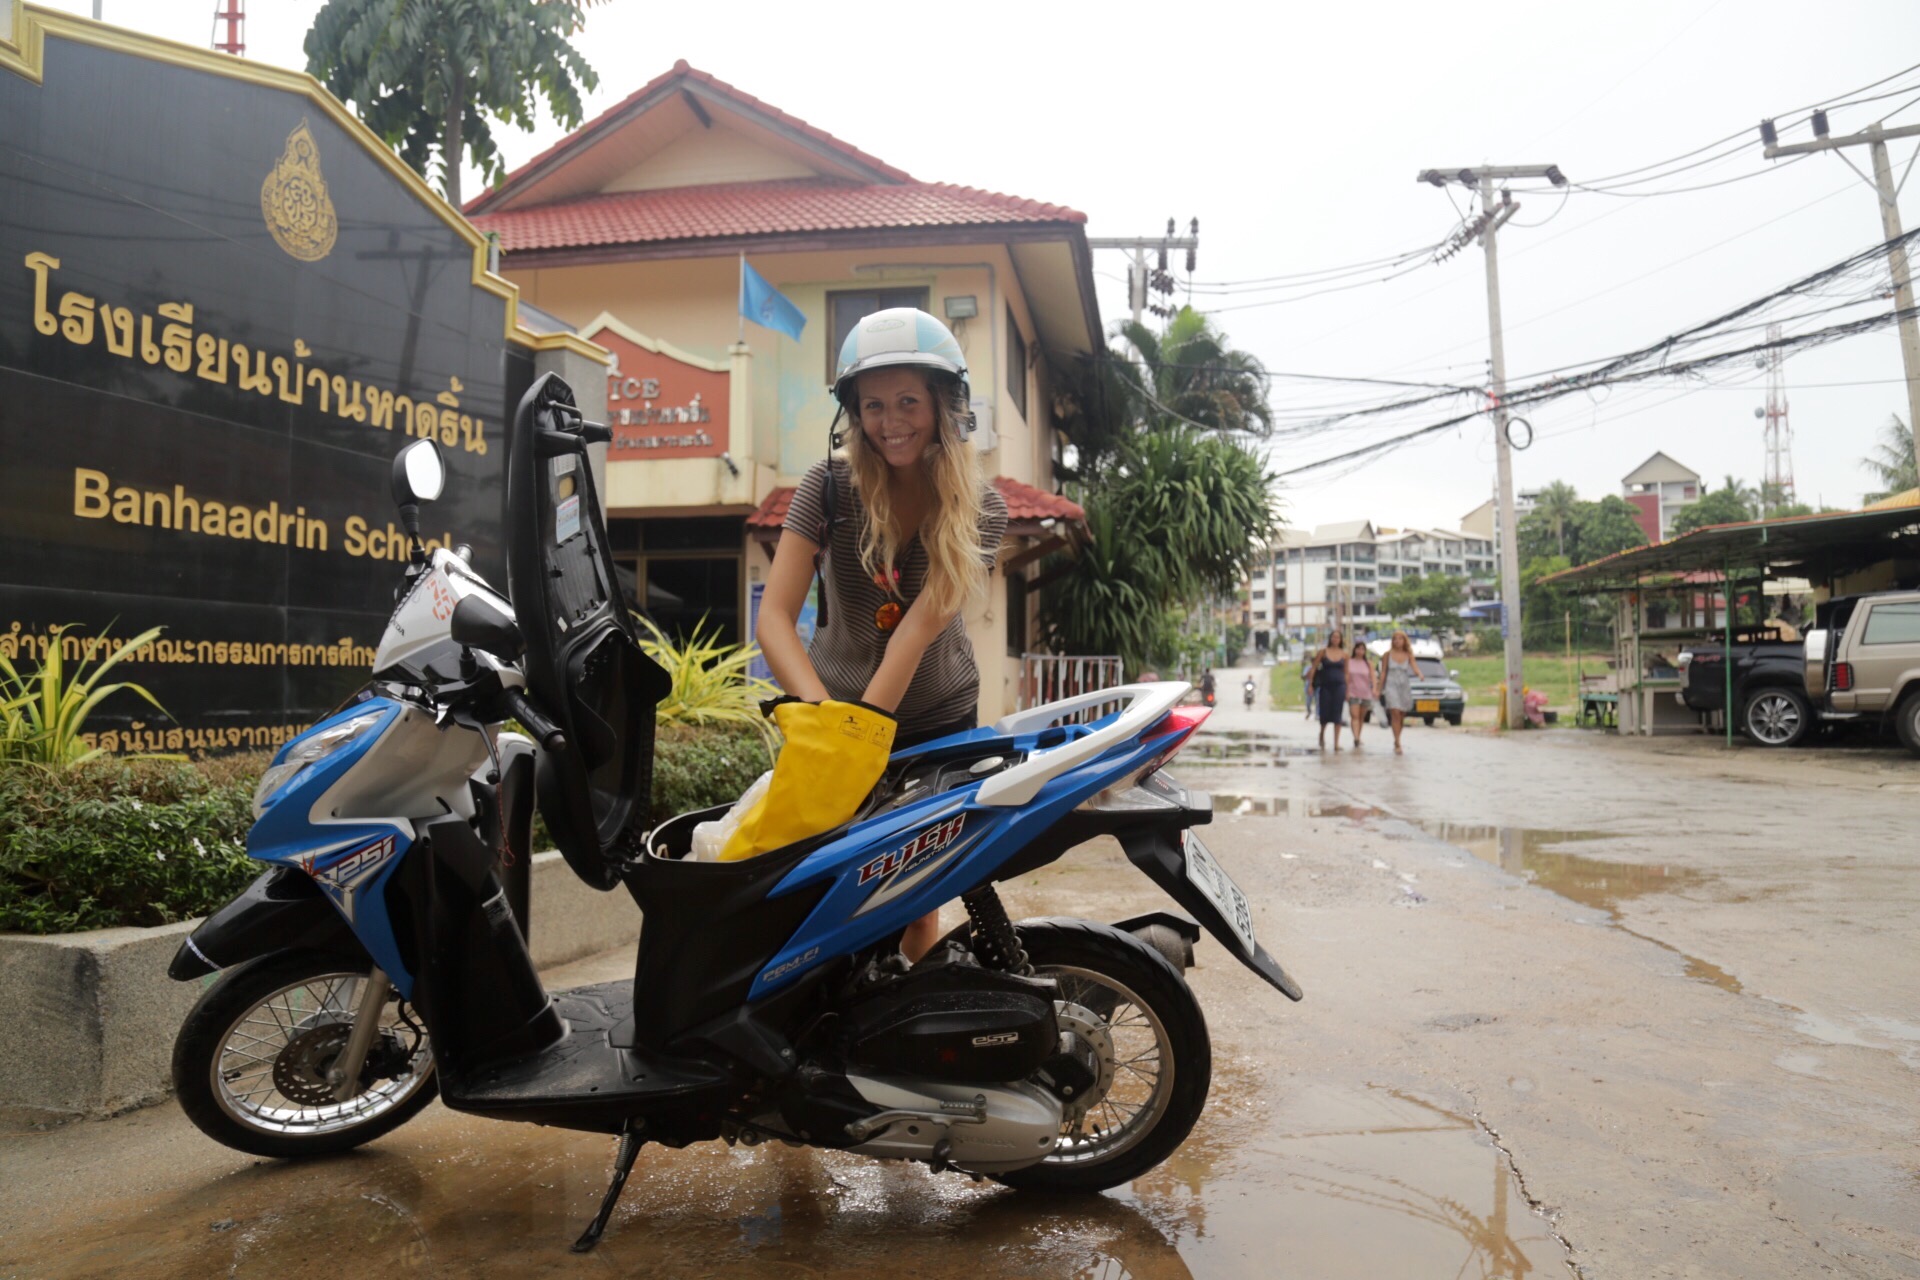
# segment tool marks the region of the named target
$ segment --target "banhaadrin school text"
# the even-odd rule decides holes
[[[268,747],[285,740],[365,680],[405,554],[388,483],[391,456],[412,437],[437,439],[450,466],[446,497],[422,512],[434,543],[469,543],[483,572],[504,580],[500,522],[506,416],[540,370],[559,369],[597,414],[609,354],[520,304],[514,286],[489,270],[485,238],[308,77],[7,0],[0,0],[0,562],[0,652],[30,672],[56,644],[66,659],[98,658],[151,627],[165,628],[114,673],[150,688],[169,717],[127,697],[93,719],[98,744],[113,750],[184,751]]]
[[[1012,522],[986,601],[967,618],[982,677],[981,716],[998,717],[1017,702],[1022,654],[1037,648],[1026,597],[1043,555],[1079,533],[1085,513],[1053,492],[1053,369],[1102,347],[1084,215],[1066,207],[917,178],[681,61],[466,206],[476,226],[500,236],[503,272],[524,298],[614,354],[605,378],[612,442],[605,485],[612,540],[635,602],[670,631],[684,632],[704,618],[728,640],[750,638],[767,568],[793,486],[827,451],[833,357],[856,320],[879,308],[912,304],[947,320],[967,354],[986,473],[1006,498]],[[739,320],[740,256],[805,312],[801,340]]]

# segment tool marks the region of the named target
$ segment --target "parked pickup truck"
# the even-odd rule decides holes
[[[1805,693],[1805,648],[1801,639],[1787,640],[1774,627],[1735,629],[1733,637],[1733,704],[1738,710],[1735,725],[1755,741],[1768,746],[1790,746],[1800,741],[1816,721]],[[1725,643],[1695,642],[1677,656],[1682,673],[1681,700],[1690,708],[1703,713],[1719,711],[1726,705]]]
[[[1813,725],[1827,721],[1860,721],[1895,730],[1908,749],[1920,755],[1920,590],[1834,598],[1818,606],[1814,624],[1802,641],[1786,641],[1768,629],[1736,634],[1732,649],[1734,722],[1752,739],[1765,746],[1789,746],[1801,741]],[[1727,681],[1723,645],[1701,643],[1682,654],[1684,703],[1697,710],[1712,711],[1725,706]]]

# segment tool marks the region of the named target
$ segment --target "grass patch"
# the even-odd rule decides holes
[[[1609,655],[1598,653],[1579,655],[1572,659],[1563,654],[1529,652],[1522,654],[1523,687],[1547,694],[1549,707],[1570,712],[1577,706],[1578,672],[1593,675],[1607,673]],[[1504,682],[1504,659],[1500,654],[1473,656],[1449,655],[1445,660],[1448,669],[1459,671],[1458,681],[1469,696],[1469,706],[1498,706],[1499,686]]]

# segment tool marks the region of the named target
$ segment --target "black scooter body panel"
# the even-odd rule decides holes
[[[167,976],[176,981],[191,980],[262,957],[289,950],[318,950],[366,963],[367,953],[339,913],[310,877],[290,867],[273,867],[254,880],[241,894],[204,921],[183,943],[170,964]]]
[[[650,1140],[676,1146],[717,1136],[726,1103],[738,1087],[724,1070],[696,1059],[672,1059],[615,1044],[615,1031],[630,1018],[631,990],[623,981],[555,993],[552,1004],[566,1025],[566,1034],[539,1052],[443,1076],[441,1100],[452,1109],[502,1120],[536,1123],[589,1132],[618,1134],[632,1125]]]

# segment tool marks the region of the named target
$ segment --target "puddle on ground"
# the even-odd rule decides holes
[[[1721,968],[1624,926],[1619,904],[1643,896],[1689,890],[1708,883],[1713,877],[1694,870],[1663,865],[1604,860],[1564,851],[1559,846],[1609,838],[1611,833],[1589,830],[1520,828],[1429,820],[1409,824],[1434,837],[1576,903],[1606,913],[1611,926],[1658,946],[1681,958],[1686,976],[1736,994],[1744,989],[1738,979]],[[1216,813],[1293,819],[1342,818],[1357,822],[1401,821],[1379,808],[1318,798],[1215,791],[1210,797]]]
[[[1204,1125],[1167,1164],[1133,1184],[1130,1200],[1174,1206],[1191,1195],[1177,1238],[1196,1275],[1354,1277],[1461,1275],[1507,1280],[1560,1274],[1566,1253],[1546,1222],[1530,1209],[1505,1157],[1474,1120],[1408,1093],[1376,1086],[1358,1088],[1291,1085],[1248,1133]]]
[[[1534,829],[1427,821],[1414,823],[1427,833],[1574,902],[1606,913],[1612,926],[1681,957],[1686,976],[1737,994],[1744,988],[1737,978],[1712,964],[1624,926],[1619,908],[1622,902],[1654,894],[1679,892],[1703,885],[1713,878],[1695,870],[1664,865],[1604,860],[1562,851],[1557,846],[1607,838],[1610,833],[1568,829]]]
[[[1844,1020],[1802,1010],[1795,1009],[1795,1027],[1805,1036],[1831,1045],[1860,1047],[1894,1051],[1905,1065],[1920,1069],[1920,1025],[1880,1016],[1870,1015]]]
[[[1317,747],[1299,745],[1277,735],[1253,730],[1228,730],[1209,732],[1203,730],[1196,733],[1182,751],[1182,759],[1189,762],[1203,761],[1212,764],[1284,767],[1290,759],[1306,758],[1320,755]]]
[[[1343,818],[1356,821],[1385,816],[1385,811],[1372,807],[1317,799],[1234,792],[1212,792],[1211,797],[1213,811],[1238,816],[1273,816],[1297,819],[1312,818]]]
[[[617,1274],[761,1277],[908,1275],[934,1280],[978,1276],[1147,1280],[1294,1275],[1336,1280],[1457,1273],[1510,1280],[1559,1274],[1566,1251],[1524,1198],[1504,1156],[1474,1120],[1413,1095],[1375,1087],[1273,1081],[1245,1054],[1221,1054],[1201,1122],[1171,1158],[1136,1181],[1100,1196],[1036,1196],[907,1164],[767,1144],[747,1150],[708,1142],[677,1151],[646,1147],[606,1236],[589,1262],[567,1249],[592,1212],[612,1162],[612,1140],[464,1116],[433,1106],[404,1128],[357,1152],[295,1162],[198,1162],[110,1194],[86,1193],[84,1129],[36,1139],[64,1144],[43,1168],[9,1164],[7,1183],[43,1187],[57,1164],[73,1182],[74,1195],[42,1199],[0,1239],[0,1274],[56,1278],[107,1275],[335,1276],[344,1241],[361,1269],[428,1276]],[[175,1115],[141,1147],[149,1154],[200,1139]]]

